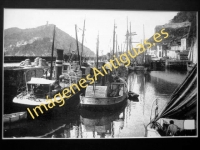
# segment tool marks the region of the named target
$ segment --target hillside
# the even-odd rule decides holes
[[[20,29],[15,27],[13,28],[5,29],[4,32],[4,50],[5,56],[51,56],[51,52],[53,37],[53,33],[54,25],[52,24],[48,24],[50,25],[45,25],[34,28],[24,29]],[[77,53],[76,39],[75,39],[63,31],[56,27],[56,31],[54,48],[57,49],[64,49],[64,54],[66,54],[73,50]],[[88,48],[84,46],[83,55],[90,56],[94,56],[95,54]],[[81,49],[81,43],[79,43],[79,52]]]

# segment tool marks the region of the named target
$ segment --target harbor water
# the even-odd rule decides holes
[[[11,124],[4,127],[3,137],[7,138],[73,138],[93,139],[94,138],[144,138],[146,135],[145,126],[149,123],[150,119],[154,117],[155,104],[154,103],[157,98],[158,106],[158,112],[160,112],[170,99],[170,97],[173,92],[183,81],[187,75],[186,71],[166,70],[162,71],[136,72],[129,73],[127,81],[128,81],[128,90],[139,94],[139,97],[131,100],[127,99],[120,109],[113,111],[103,111],[99,112],[83,109],[77,106],[72,109],[66,110],[59,113],[53,117],[43,117],[43,119],[25,120],[15,124]],[[12,101],[9,97],[5,97],[3,101]],[[7,107],[3,108],[7,110]]]

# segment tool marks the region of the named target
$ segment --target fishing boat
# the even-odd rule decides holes
[[[52,47],[52,57],[51,55],[52,60],[51,61],[50,71],[49,76],[47,72],[46,71],[46,76],[43,75],[37,76],[37,72],[33,75],[31,72],[28,77],[27,75],[30,70],[28,68],[27,73],[26,71],[24,75],[25,77],[25,86],[18,95],[14,97],[13,102],[17,110],[24,110],[22,111],[28,110],[30,114],[31,107],[32,108],[40,108],[40,112],[43,113],[42,108],[41,110],[40,106],[44,106],[44,107],[47,111],[48,109],[49,104],[53,102],[53,106],[55,106],[54,102],[57,101],[57,103],[63,102],[63,105],[68,106],[72,104],[76,105],[76,102],[78,105],[78,100],[76,101],[71,99],[77,99],[77,98],[80,93],[80,92],[84,92],[84,88],[80,88],[78,89],[79,84],[78,83],[79,79],[82,78],[82,73],[80,69],[80,67],[72,68],[71,64],[63,61],[63,49],[57,49],[57,55],[54,67],[53,64],[53,60],[54,44],[55,30],[55,26],[54,28],[54,33]],[[72,84],[78,85],[72,88],[74,92],[73,92],[72,96],[68,98],[64,98],[64,102],[63,99],[64,95],[63,97],[62,91],[66,88],[70,88]],[[56,93],[60,95],[55,97]],[[61,104],[60,107],[56,108],[61,108]],[[68,104],[64,103],[68,102]],[[33,115],[32,118],[34,118]],[[54,109],[49,109],[52,110]]]
[[[125,101],[128,96],[127,84],[125,80],[121,78],[119,78],[119,82],[112,82],[109,87],[109,85],[101,86],[88,86],[86,89],[85,94],[83,93],[81,93],[80,98],[80,104],[83,108],[84,107],[100,108],[113,109],[118,107]]]
[[[3,122],[5,123],[9,123],[16,122],[20,120],[26,119],[27,117],[27,112],[15,112],[17,113],[5,114],[3,116]]]
[[[196,136],[197,127],[196,122],[197,124],[197,64],[196,64],[186,77],[182,84],[179,85],[172,95],[169,102],[167,104],[165,108],[159,113],[154,113],[156,114],[154,118],[150,119],[150,123],[147,126],[147,137],[168,136],[170,136],[166,134],[166,130],[169,125],[170,120],[173,120],[175,125],[180,129],[178,133],[177,132],[177,136]],[[155,112],[157,111],[157,107],[156,106]]]
[[[128,67],[128,72],[130,73],[134,71],[134,72],[138,71],[142,71],[143,72],[149,70],[148,68],[144,66],[144,60],[143,62],[144,56],[143,52],[142,54],[140,54],[135,58],[134,63],[133,63],[129,66]]]
[[[143,66],[128,66],[128,70],[129,72],[136,71],[145,71],[147,69]]]
[[[95,84],[86,87],[85,93],[81,93],[80,96],[80,105],[81,107],[90,108],[100,109],[104,108],[109,109],[113,109],[118,107],[125,101],[128,96],[127,82],[124,79],[117,76],[115,76],[114,81],[108,81],[106,84],[105,81],[106,77],[102,77],[101,79],[101,83],[102,84],[98,85],[98,80],[93,83]],[[97,62],[96,66],[99,66],[98,63],[99,37],[99,35],[98,34],[97,41]],[[108,76],[112,77],[112,74],[110,73],[106,76]],[[97,85],[96,83],[97,81]]]
[[[42,104],[40,103],[47,104],[49,103],[46,101],[46,97],[48,94],[49,98],[53,97],[51,96],[54,90],[53,89],[53,88],[58,86],[58,82],[57,84],[56,80],[50,80],[42,78],[31,78],[31,80],[27,82],[26,83],[26,87],[25,91],[22,92],[15,97],[14,96],[13,102],[16,103],[20,104],[24,104],[28,106],[31,105],[36,106]],[[61,99],[56,99],[59,100]]]
[[[79,71],[75,72],[71,69],[71,67],[69,63],[59,63],[62,62],[63,50],[57,49],[57,54],[58,52],[55,68],[55,73],[52,79],[50,81],[49,77],[45,78],[41,75],[43,75],[41,72],[40,76],[34,76],[33,77],[31,73],[28,73],[32,70],[28,70],[25,74],[25,86],[21,92],[16,96],[14,97],[13,102],[16,110],[22,110],[24,111],[28,109],[30,110],[37,107],[42,105],[46,108],[49,108],[47,107],[51,102],[51,100],[55,101],[59,101],[59,103],[61,103],[63,95],[62,91],[66,88],[71,88],[69,87],[73,84],[78,84],[79,79],[83,76],[80,75],[82,75]],[[74,94],[71,93],[72,96],[68,98],[64,98],[63,104],[65,104],[65,106],[70,106],[71,104],[75,104],[71,106],[73,106],[77,103],[78,105],[78,100],[76,101],[71,99],[79,98],[78,97],[79,94],[85,90],[82,88],[78,89],[75,85],[73,88],[75,92]],[[56,98],[53,96],[60,93],[60,96],[56,96]],[[56,107],[59,108],[61,107]]]
[[[137,56],[137,57],[133,59],[131,64],[132,65],[128,66],[128,71],[129,73],[135,71],[133,72],[138,71],[149,71],[150,69],[146,67],[145,68],[146,62],[149,66],[148,62],[149,64],[148,60],[147,63],[145,57],[147,57],[146,52],[147,51],[143,52],[138,55]],[[128,50],[128,45],[130,50],[133,48],[132,44],[133,43],[138,43],[136,42],[132,42],[132,36],[137,35],[135,32],[131,32],[131,22],[130,25],[130,34],[128,31],[128,26],[127,29],[127,52]],[[143,27],[143,44],[142,42],[140,43],[144,45],[144,41],[145,37],[144,32],[144,24]],[[134,48],[137,51],[139,51],[139,48]],[[129,41],[128,39],[129,37]]]

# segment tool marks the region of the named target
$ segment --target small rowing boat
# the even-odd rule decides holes
[[[128,92],[129,97],[130,101],[132,99],[134,99],[139,97],[139,95],[131,91]]]
[[[15,112],[17,113],[5,114],[3,115],[3,119],[4,123],[9,123],[14,122],[28,118],[27,117],[27,112]]]

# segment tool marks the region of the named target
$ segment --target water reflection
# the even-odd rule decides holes
[[[82,109],[81,112],[80,116],[82,132],[83,133],[82,136],[84,138],[113,138],[117,136],[118,132],[123,129],[124,125],[125,111],[124,113],[126,104],[120,109],[115,111],[103,112],[96,112],[90,111],[86,109]]]
[[[125,131],[121,134],[121,137],[139,137],[144,136],[144,126],[148,124],[150,120],[150,115],[152,110],[154,110],[154,106],[152,109],[152,104],[156,98],[157,100],[158,98],[158,112],[160,112],[167,103],[169,101],[170,97],[173,92],[178,86],[181,82],[182,83],[186,76],[186,72],[181,72],[174,71],[170,72],[170,70],[165,70],[167,71],[163,71],[141,72],[132,72],[128,77],[128,85],[129,91],[132,91],[140,95],[138,96],[139,102],[129,101],[129,105],[126,108],[127,113],[125,118],[125,122],[128,128],[133,130]],[[171,81],[176,80],[176,83]]]

